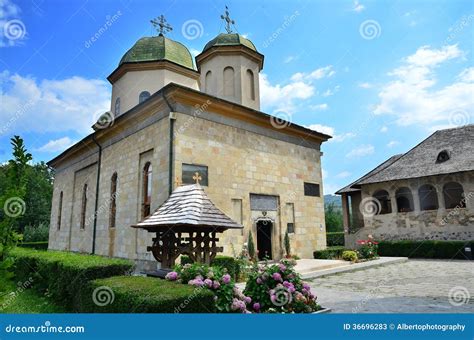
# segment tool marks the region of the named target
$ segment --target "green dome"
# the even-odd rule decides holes
[[[219,46],[233,46],[242,45],[249,48],[254,51],[257,52],[255,45],[251,41],[236,33],[222,33],[207,43],[202,51],[204,52],[212,47]]]
[[[142,38],[137,41],[132,48],[127,51],[120,61],[119,66],[125,63],[132,63],[154,61],[161,61],[166,60],[178,64],[187,68],[195,70],[192,56],[188,49],[182,44],[160,35],[160,36]]]

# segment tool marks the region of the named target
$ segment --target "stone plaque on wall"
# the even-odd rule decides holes
[[[250,204],[251,210],[264,211],[277,211],[278,209],[278,200],[277,196],[251,194],[250,197]]]

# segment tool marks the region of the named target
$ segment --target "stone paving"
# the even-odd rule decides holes
[[[389,265],[317,278],[310,281],[312,288],[316,294],[321,305],[330,308],[336,313],[474,313],[474,261],[444,260],[409,260],[408,262]]]

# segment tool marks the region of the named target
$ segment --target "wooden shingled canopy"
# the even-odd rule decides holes
[[[161,262],[161,268],[171,268],[174,264],[177,257],[182,254],[188,255],[193,261],[209,264],[218,252],[222,252],[224,247],[217,247],[218,239],[215,235],[228,229],[243,229],[242,225],[238,224],[216,207],[199,184],[178,186],[166,201],[152,214],[132,227],[145,229],[150,232],[155,232],[156,236],[153,240],[153,245],[147,249],[152,252],[157,261]]]

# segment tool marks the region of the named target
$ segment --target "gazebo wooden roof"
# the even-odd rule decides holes
[[[182,254],[187,254],[194,262],[201,262],[209,264],[218,252],[223,252],[223,247],[217,247],[218,238],[216,234],[229,229],[240,229],[244,227],[234,221],[215,206],[198,183],[200,174],[196,174],[197,184],[181,186],[175,189],[170,196],[154,213],[132,227],[145,229],[150,232],[155,232],[156,236],[153,240],[153,245],[147,248],[160,263],[162,268],[172,268],[177,257]]]
[[[243,226],[235,222],[216,207],[199,184],[181,186],[175,189],[170,196],[154,213],[132,227],[145,229],[151,232],[165,231],[171,228],[176,231],[200,231],[215,230],[219,232],[228,229],[241,229]]]

